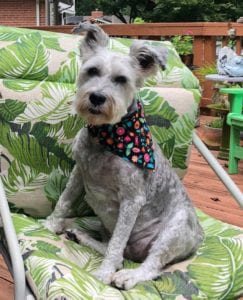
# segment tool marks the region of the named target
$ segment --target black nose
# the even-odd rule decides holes
[[[95,106],[101,105],[102,104],[106,101],[106,97],[102,94],[101,93],[97,93],[93,92],[95,93],[91,93],[89,97],[91,103]]]

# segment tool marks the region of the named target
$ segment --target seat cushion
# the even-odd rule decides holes
[[[124,299],[130,300],[167,299],[234,299],[243,294],[243,230],[239,228],[226,224],[211,218],[200,211],[196,211],[205,232],[205,239],[195,255],[182,262],[167,267],[158,279],[151,281],[147,281],[139,284],[129,291],[123,291],[102,283],[90,274],[101,264],[102,256],[88,247],[80,245],[66,239],[64,235],[58,236],[50,232],[42,226],[41,222],[22,214],[12,214],[13,219],[25,264],[28,281],[38,299],[76,299],[111,299],[115,300]],[[99,237],[100,222],[96,217],[85,217],[68,221],[94,237]],[[139,265],[128,260],[124,261],[124,267],[133,268]]]

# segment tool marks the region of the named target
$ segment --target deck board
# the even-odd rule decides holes
[[[4,261],[2,256],[0,254],[0,300],[12,300],[14,299],[13,288],[13,280]]]
[[[243,211],[236,202],[218,178],[210,168],[207,163],[194,146],[192,149],[189,168],[183,182],[195,206],[209,215],[214,217],[227,223],[243,227]],[[0,300],[13,300],[13,287],[12,278],[8,271],[6,266],[1,256],[0,257]],[[235,175],[231,175],[231,177],[243,192],[243,161],[240,161],[239,173]],[[225,166],[226,161],[219,161],[223,167],[227,170]],[[216,157],[217,152],[213,152]],[[243,298],[239,299],[243,300]],[[200,128],[199,133],[200,135]]]

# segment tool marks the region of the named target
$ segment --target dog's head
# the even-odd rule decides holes
[[[80,23],[74,30],[74,32],[86,32],[80,48],[83,63],[77,81],[77,90],[76,97],[74,101],[74,107],[77,113],[83,117],[89,124],[97,125],[106,124],[113,124],[119,122],[123,116],[127,114],[127,111],[133,102],[134,96],[138,88],[142,86],[144,79],[149,76],[156,73],[159,66],[164,68],[167,54],[167,49],[160,47],[154,47],[147,45],[140,41],[135,42],[130,49],[130,53],[128,56],[110,51],[107,47],[109,42],[109,36],[99,27],[89,23]]]

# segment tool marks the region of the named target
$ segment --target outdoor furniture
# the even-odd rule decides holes
[[[220,159],[223,159],[228,160],[229,158],[229,151],[230,131],[230,127],[227,122],[227,115],[229,111],[229,109],[225,108],[221,108],[215,107],[214,103],[213,105],[209,104],[208,107],[212,110],[220,114],[223,119],[222,133],[223,131],[221,143],[220,150],[217,157]],[[214,74],[210,74],[205,76],[206,80],[215,81],[213,82],[231,83],[235,83],[235,84],[243,82],[243,77],[232,77],[224,75]]]
[[[240,144],[240,132],[243,131],[243,116],[242,112],[243,108],[243,88],[223,88],[219,91],[229,95],[230,107],[230,111],[227,116],[227,123],[230,127],[230,138],[229,159],[229,163],[228,170],[230,174],[238,173],[238,163],[239,159],[243,159],[243,148]]]
[[[205,232],[205,239],[197,253],[182,262],[169,266],[157,280],[142,283],[126,292],[104,284],[90,274],[101,263],[102,257],[98,253],[91,249],[67,240],[64,235],[59,236],[52,233],[43,227],[41,221],[50,214],[65,186],[69,175],[75,163],[72,159],[71,148],[72,140],[85,123],[72,112],[70,105],[75,92],[75,82],[80,64],[79,45],[81,37],[34,30],[0,27],[0,150],[1,154],[0,191],[0,210],[3,226],[0,238],[3,246],[8,250],[15,283],[15,299],[20,300],[27,299],[25,294],[33,293],[37,299],[85,299],[112,299],[116,300],[159,299],[233,299],[242,294],[243,242],[243,230],[211,218],[198,210],[197,214]],[[206,147],[194,132],[200,96],[198,80],[194,76],[181,62],[177,53],[169,42],[146,41],[154,45],[165,45],[169,50],[167,69],[159,72],[145,82],[145,87],[138,94],[143,103],[148,124],[154,137],[158,142],[162,150],[181,178],[185,175],[189,161],[190,147],[192,141],[209,163],[240,205],[243,207],[243,195]],[[68,221],[95,237],[99,237],[100,222],[87,205],[82,192],[69,217]],[[132,40],[112,38],[109,45],[113,51],[128,53]],[[134,268],[137,264],[126,260],[124,266]],[[31,291],[26,291],[24,272]]]

